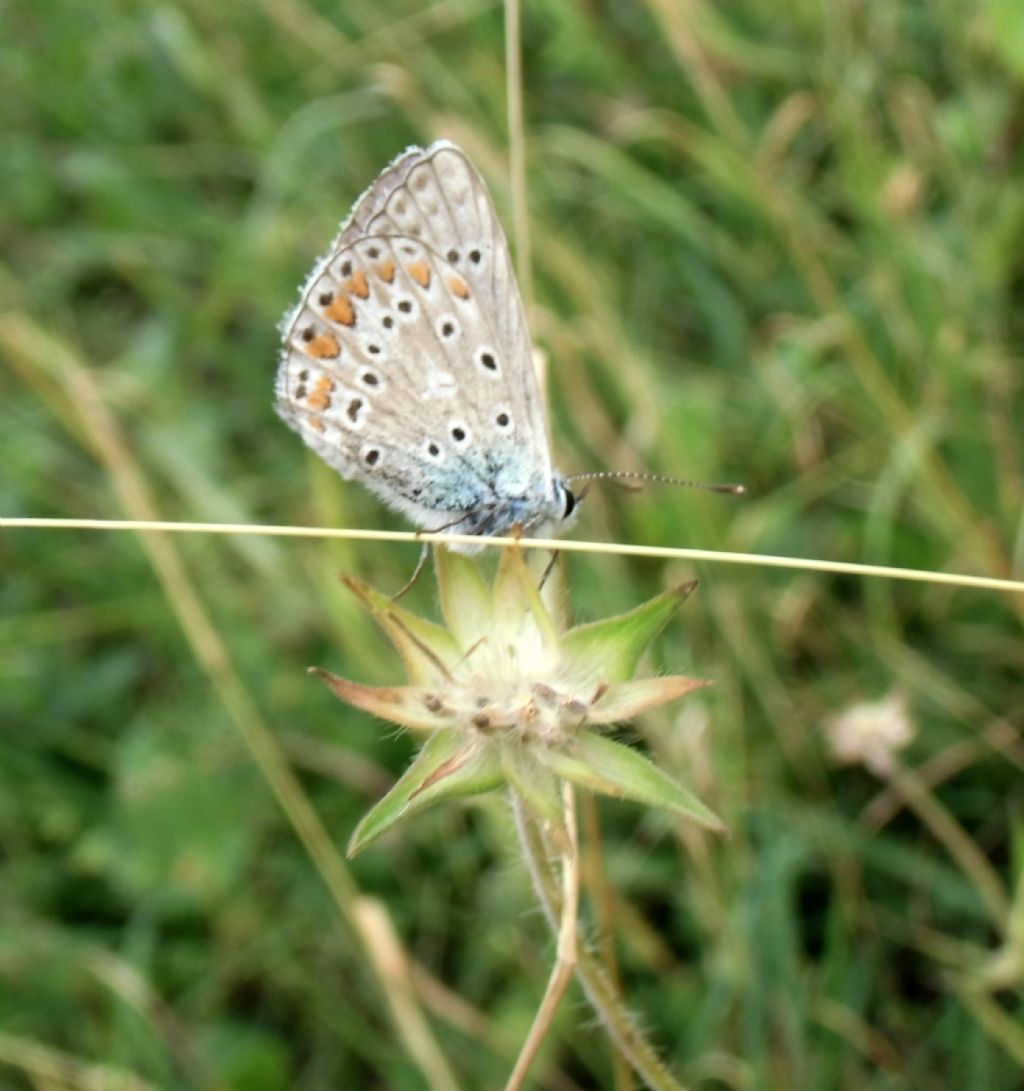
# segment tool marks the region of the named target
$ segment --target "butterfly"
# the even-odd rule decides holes
[[[282,322],[284,346],[275,386],[277,412],[322,459],[345,478],[359,481],[423,530],[472,535],[502,535],[514,530],[542,536],[561,530],[573,519],[578,501],[564,477],[552,469],[543,404],[533,364],[532,346],[506,240],[484,181],[463,151],[443,139],[425,148],[411,147],[393,161],[360,197],[327,254],[317,262],[302,289],[300,302]]]

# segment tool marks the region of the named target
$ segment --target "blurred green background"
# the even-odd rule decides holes
[[[535,338],[549,356],[552,433],[561,470],[638,469],[748,485],[743,501],[672,489],[591,492],[574,536],[1024,576],[1024,7],[1017,1],[526,0],[523,41]],[[554,949],[511,846],[503,801],[435,809],[346,868],[338,858],[357,819],[408,761],[414,742],[344,708],[303,671],[312,662],[366,682],[398,681],[401,666],[336,579],[345,570],[393,591],[410,575],[419,547],[8,529],[0,550],[0,1088],[409,1089],[446,1085],[394,1024],[393,1002],[417,1005],[463,1088],[500,1087],[542,991]],[[607,890],[586,913],[612,929],[625,994],[680,1079],[697,1090],[1024,1088],[1022,597],[790,572],[572,556],[567,566],[574,616],[594,619],[696,573],[702,584],[655,649],[649,667],[714,678],[715,687],[631,733],[729,821],[728,841],[622,803],[598,805]],[[404,146],[448,136],[472,155],[510,224],[503,21],[500,3],[290,0],[224,4],[7,0],[0,8],[0,446],[2,514],[403,527],[370,496],[320,465],[271,412],[279,320],[354,199]],[[544,1088],[628,1087],[576,992],[537,1071]],[[411,968],[386,997],[378,967],[387,934],[364,925],[372,906],[385,911]],[[838,760],[838,730],[880,741],[867,763]],[[423,578],[408,601],[423,613],[435,610],[433,581]],[[883,745],[893,731],[913,739],[896,755]]]

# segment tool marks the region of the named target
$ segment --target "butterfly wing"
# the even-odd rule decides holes
[[[423,150],[411,149],[398,158],[359,200],[338,239],[343,244],[371,234],[403,234],[422,239],[465,280],[493,324],[495,337],[506,356],[529,364],[518,377],[536,434],[542,441],[544,458],[548,460],[543,408],[532,363],[532,345],[507,242],[485,183],[463,152],[449,141],[440,141]]]
[[[505,239],[482,179],[458,148],[443,141],[425,150],[411,149],[392,164],[359,200],[329,254],[317,265],[304,288],[301,303],[285,323],[285,348],[277,383],[278,411],[315,451],[344,476],[358,479],[418,524],[429,529],[452,523],[468,512],[504,508],[512,513],[508,521],[521,521],[557,508],[542,408],[525,319]]]

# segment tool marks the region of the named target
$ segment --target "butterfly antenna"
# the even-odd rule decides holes
[[[687,480],[651,473],[632,471],[605,471],[569,475],[564,479],[568,482],[585,481],[639,482],[667,484],[695,488],[722,494],[743,495],[747,492],[744,485],[736,483],[707,483]]]

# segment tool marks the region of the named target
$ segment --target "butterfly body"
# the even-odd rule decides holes
[[[283,322],[284,349],[276,384],[276,410],[313,450],[346,478],[358,480],[424,530],[474,535],[504,534],[516,528],[527,534],[546,534],[561,528],[574,514],[575,499],[561,476],[552,470],[541,398],[532,360],[532,347],[506,241],[482,179],[459,148],[443,140],[425,149],[411,148],[387,168],[356,204],[330,251],[316,264],[303,289],[299,305]]]

